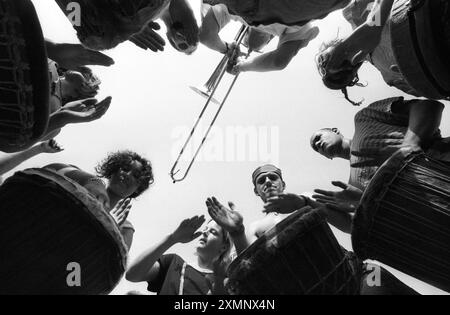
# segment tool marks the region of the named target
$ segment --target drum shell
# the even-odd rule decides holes
[[[365,191],[361,204],[354,219],[352,238],[355,252],[360,259],[370,259],[377,260],[410,275],[446,291],[450,291],[450,165],[430,159],[423,153],[414,152],[409,150],[403,150],[398,152],[380,168]]]
[[[0,187],[0,294],[76,294],[108,294],[113,290],[125,272],[127,251],[121,235],[114,221],[98,202],[82,187],[66,178],[46,169],[33,169],[15,174]],[[67,270],[70,263],[78,263],[81,269],[81,287],[68,287],[67,278],[71,270]]]
[[[357,275],[357,262],[350,257],[339,245],[324,217],[316,210],[305,208],[292,215],[256,241],[233,262],[228,270],[229,276],[228,290],[232,293],[238,295],[353,295],[359,294],[359,283]]]
[[[392,48],[399,68],[404,78],[413,89],[417,95],[431,99],[446,99],[450,97],[450,63],[448,58],[450,43],[450,26],[448,22],[450,18],[450,9],[442,10],[449,3],[445,0],[396,0],[391,15],[390,23],[392,43]]]
[[[42,137],[47,129],[49,118],[49,84],[47,58],[44,39],[38,18],[31,1],[27,0],[0,0],[0,151],[9,152],[17,152],[25,149]]]

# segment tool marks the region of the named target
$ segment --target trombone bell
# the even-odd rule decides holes
[[[206,88],[202,89],[191,86],[190,89],[193,90],[193,91],[206,99],[209,99],[211,96],[211,91],[207,91]],[[221,104],[216,98],[212,97],[211,100],[211,102],[217,105],[219,105]]]

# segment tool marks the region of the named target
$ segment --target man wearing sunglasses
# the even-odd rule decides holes
[[[209,48],[224,54],[229,54],[234,45],[227,43],[220,38],[219,33],[224,27],[232,21],[237,21],[249,26],[251,30],[256,30],[266,34],[268,38],[279,37],[279,42],[277,48],[273,51],[262,54],[254,58],[246,59],[242,57],[238,56],[237,60],[233,60],[234,67],[229,71],[233,74],[249,71],[258,72],[279,71],[285,69],[302,48],[306,47],[319,33],[319,29],[315,27],[309,22],[301,25],[288,25],[277,23],[271,23],[267,25],[252,25],[238,15],[232,14],[224,4],[220,4],[212,6],[205,3],[202,6],[202,15],[203,19],[200,34],[200,42]]]
[[[267,215],[264,218],[252,224],[247,233],[243,223],[243,218],[241,214],[235,210],[236,208],[233,203],[229,203],[230,209],[226,208],[214,197],[208,199],[206,203],[211,217],[223,228],[230,233],[236,248],[237,253],[240,254],[260,237],[294,212],[307,206],[322,210],[327,217],[329,223],[335,226],[342,231],[350,233],[351,229],[351,217],[346,213],[333,210],[304,196],[284,193],[286,186],[280,169],[272,165],[264,165],[255,170],[252,176],[255,194],[260,197],[265,204],[263,212]],[[418,293],[404,284],[393,275],[383,268],[369,263],[365,264],[359,260],[354,262],[357,269],[361,269],[362,273],[360,276],[360,295],[414,295]],[[373,286],[370,282],[372,276],[371,272],[375,269],[380,269],[381,283],[377,286]]]

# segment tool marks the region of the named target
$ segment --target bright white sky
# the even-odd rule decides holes
[[[42,166],[54,162],[71,163],[89,171],[110,152],[122,149],[132,149],[152,160],[155,169],[156,183],[145,195],[135,202],[130,218],[136,229],[135,239],[130,255],[131,259],[175,229],[183,219],[207,212],[204,203],[207,197],[215,195],[224,202],[234,201],[249,223],[261,217],[262,202],[254,195],[250,177],[253,170],[267,161],[262,158],[253,161],[249,156],[243,161],[217,161],[217,151],[222,140],[231,142],[233,138],[225,131],[238,127],[260,129],[259,139],[264,145],[258,147],[264,151],[266,135],[271,140],[273,159],[283,170],[288,192],[299,193],[311,191],[316,188],[330,189],[332,180],[347,181],[349,173],[348,161],[329,161],[310,150],[309,139],[314,130],[324,127],[339,127],[344,134],[351,137],[354,130],[353,118],[358,110],[345,101],[340,93],[326,89],[322,84],[314,63],[314,58],[322,41],[334,38],[339,30],[342,36],[351,30],[339,12],[318,23],[321,29],[319,37],[300,53],[284,72],[263,74],[242,74],[218,121],[212,147],[204,149],[210,154],[194,166],[191,174],[184,183],[173,185],[168,174],[174,161],[173,153],[181,148],[180,130],[191,128],[205,101],[189,89],[190,85],[200,86],[205,83],[222,56],[201,46],[193,56],[186,56],[175,51],[168,45],[164,53],[144,52],[128,42],[107,53],[117,62],[112,68],[95,68],[103,82],[100,97],[113,96],[112,108],[102,120],[88,125],[79,125],[66,128],[57,139],[67,150],[57,155],[38,157],[25,164],[23,168]],[[46,37],[59,42],[77,42],[74,30],[54,1],[34,0]],[[388,87],[370,65],[365,65],[360,77],[369,83],[368,88],[351,88],[351,97],[356,100],[365,98],[365,105],[383,98],[402,95],[400,91]],[[421,293],[434,294],[439,291],[406,276],[395,273]],[[146,292],[146,286],[133,284],[123,281],[115,291],[117,295],[133,290]],[[182,246],[171,250],[190,260],[194,250],[192,246]],[[450,115],[445,112],[442,127],[443,135],[450,135]],[[225,38],[231,41],[239,25],[233,25],[224,31]],[[344,246],[350,248],[350,237],[337,233],[339,239]],[[195,11],[199,12],[200,0],[192,0]],[[233,144],[223,154],[233,156]]]

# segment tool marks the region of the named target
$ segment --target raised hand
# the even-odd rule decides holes
[[[190,242],[201,236],[202,233],[198,231],[205,222],[206,221],[204,216],[196,216],[192,218],[184,220],[172,235],[172,239],[173,239],[175,243],[180,243],[185,244]]]
[[[149,49],[155,52],[164,51],[165,41],[156,31],[160,29],[160,25],[155,22],[150,22],[138,33],[131,36],[129,40],[137,46],[145,50]]]
[[[43,153],[58,153],[63,151],[65,150],[61,147],[59,145],[56,141],[52,139],[41,143],[40,145],[40,149],[41,149]]]
[[[80,67],[90,65],[106,66],[110,66],[114,64],[114,60],[108,56],[102,53],[88,49],[84,47],[80,44],[55,44],[47,42],[47,49],[49,56],[49,58],[57,62],[60,67],[71,70],[75,70]]]
[[[334,210],[346,212],[355,212],[363,195],[363,191],[351,185],[342,182],[336,181],[331,183],[337,187],[342,189],[342,191],[328,191],[319,189],[315,190],[315,195],[312,196],[318,203],[324,204],[328,207]]]
[[[119,227],[123,224],[124,224],[127,219],[130,212],[132,206],[131,201],[131,199],[124,199],[119,202],[116,206],[110,213],[111,217],[112,216],[116,223]]]
[[[264,206],[264,211],[262,212],[269,213],[274,213],[289,214],[294,212],[306,206],[307,206],[307,198],[294,194],[282,194],[275,197],[271,198],[267,200],[266,204]]]
[[[82,123],[91,122],[100,119],[108,110],[111,104],[112,98],[108,97],[99,103],[96,99],[89,99],[72,102],[67,104],[62,108],[60,112],[63,116],[66,124],[73,123]]]
[[[231,202],[228,203],[230,208],[226,208],[214,197],[207,199],[206,204],[210,215],[213,220],[224,229],[233,235],[244,231],[243,218],[241,214],[235,210],[235,205]]]

